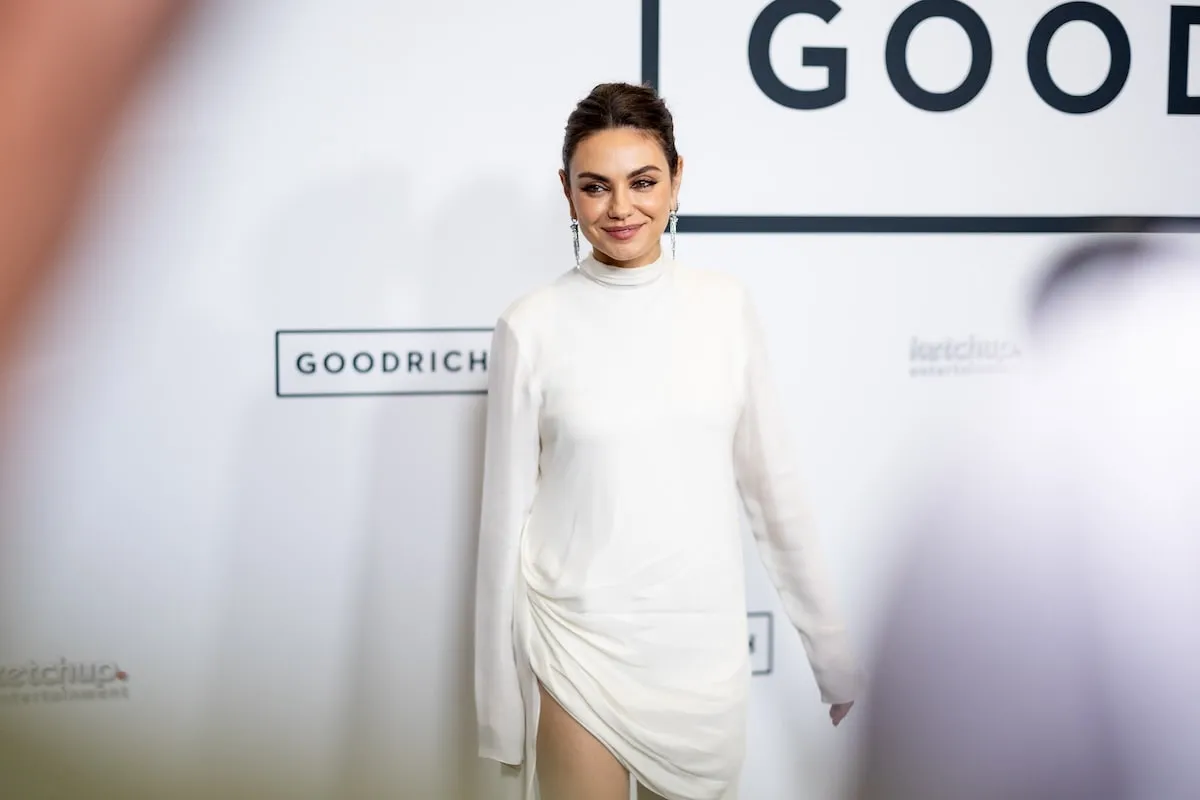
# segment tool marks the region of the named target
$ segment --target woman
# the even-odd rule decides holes
[[[833,610],[771,389],[760,331],[744,288],[728,276],[684,267],[674,261],[675,224],[683,162],[676,152],[671,114],[651,89],[625,84],[602,84],[577,106],[567,124],[560,176],[575,237],[576,268],[511,305],[496,323],[491,355],[478,582],[476,687],[481,757],[525,767],[525,796],[553,800],[626,800],[631,773],[643,797],[676,800],[723,800],[735,796],[743,750],[749,667],[738,500],[739,493],[769,572],[800,635],[835,725],[848,713],[859,683],[841,621]],[[670,226],[672,256],[662,254],[661,237]],[[580,260],[579,236],[593,246]]]

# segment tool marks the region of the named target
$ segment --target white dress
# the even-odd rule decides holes
[[[481,757],[524,766],[525,798],[536,798],[534,748],[539,710],[537,681],[644,785],[670,800],[723,800],[734,797],[744,753],[745,715],[750,674],[740,515],[745,508],[763,560],[791,621],[799,631],[824,702],[854,700],[861,680],[826,579],[770,382],[761,334],[746,290],[730,276],[685,267],[665,257],[647,267],[611,268],[590,257],[555,282],[516,301],[498,320],[490,353],[486,443],[478,569],[475,683]]]

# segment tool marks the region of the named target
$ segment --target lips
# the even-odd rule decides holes
[[[637,234],[645,223],[631,226],[610,227],[602,229],[610,236],[619,240],[626,240],[630,239]]]

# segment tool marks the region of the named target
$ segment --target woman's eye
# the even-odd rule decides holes
[[[656,181],[648,179],[642,179],[634,182],[634,187],[640,189],[647,189],[651,188],[656,185]]]
[[[585,193],[592,194],[596,194],[603,191],[604,187],[599,184],[591,184],[584,187],[583,190]]]

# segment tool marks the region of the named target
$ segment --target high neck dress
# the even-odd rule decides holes
[[[535,742],[539,710],[538,682],[643,784],[669,800],[727,800],[734,798],[744,755],[746,708],[750,674],[741,521],[744,510],[766,569],[804,646],[824,703],[854,700],[861,680],[825,571],[770,377],[760,329],[749,296],[740,282],[719,272],[688,268],[664,256],[648,266],[617,269],[590,257],[558,279],[512,303],[497,321],[490,353],[486,442],[477,585],[475,682],[480,756],[524,767],[526,799],[536,798]]]

